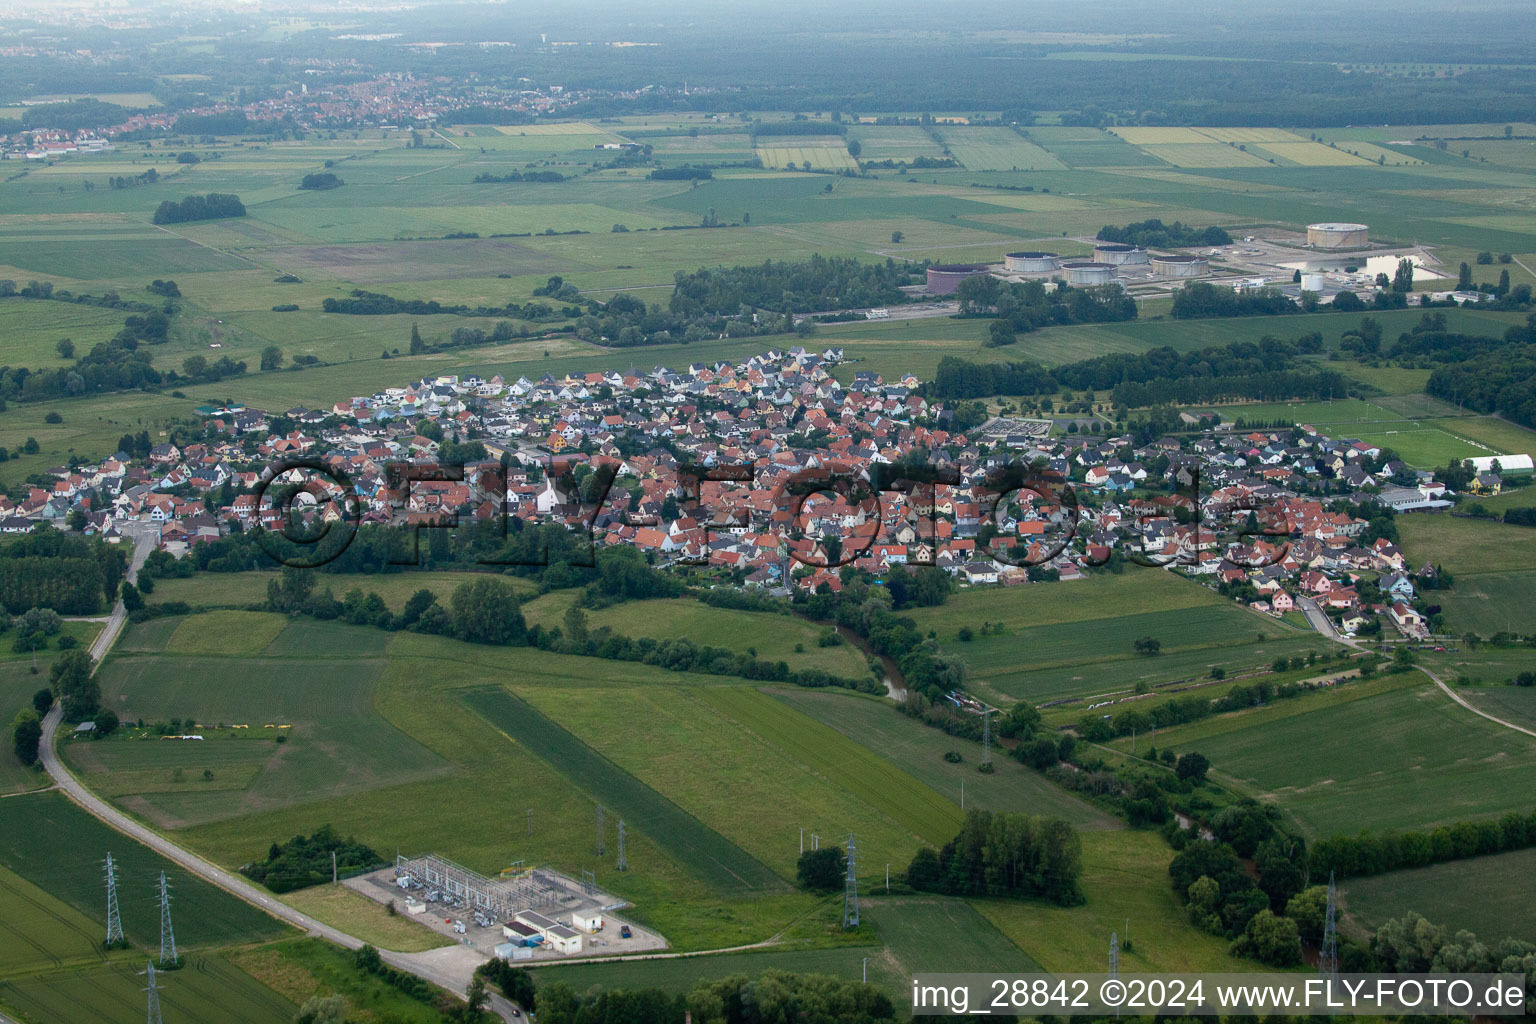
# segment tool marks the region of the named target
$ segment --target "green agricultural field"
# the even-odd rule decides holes
[[[1212,777],[1235,789],[1278,804],[1312,837],[1384,828],[1426,828],[1528,808],[1530,787],[1536,783],[1536,740],[1462,711],[1422,675],[1416,672],[1368,683],[1353,684],[1323,695],[1304,697],[1158,732],[1154,739],[1159,748],[1197,750],[1213,760]]]
[[[973,171],[1046,170],[1064,170],[1066,165],[1046,150],[1026,139],[1010,128],[946,126],[937,130],[947,149],[967,169]]]
[[[129,809],[165,827],[182,827],[374,788],[425,779],[447,770],[447,764],[380,716],[372,703],[384,663],[372,642],[376,631],[336,626],[292,646],[298,657],[247,657],[233,674],[227,658],[125,653],[112,657],[98,675],[105,703],[125,718],[157,723],[179,717],[203,725],[203,741],[159,741],[124,738],[67,742],[62,753],[75,770]],[[176,632],[203,617],[192,616]],[[226,613],[263,619],[250,613]]]
[[[18,454],[0,465],[0,485],[13,486],[25,480],[27,476],[67,462],[72,454],[96,460],[116,452],[121,435],[147,429],[155,443],[166,437],[169,422],[190,417],[195,402],[159,395],[130,392],[119,394],[23,403],[15,402],[0,413],[0,435],[8,446],[18,449],[26,438],[35,437],[41,449],[37,455]],[[45,417],[56,412],[62,419],[62,423],[48,423]]]
[[[1529,849],[1345,881],[1339,888],[1346,923],[1358,931],[1372,931],[1387,920],[1415,911],[1452,931],[1469,930],[1490,946],[1507,936],[1536,943],[1536,922],[1528,911],[1536,895],[1531,881],[1536,878],[1536,850]]]
[[[154,592],[145,598],[150,604],[176,601],[185,602],[195,608],[244,608],[266,601],[267,584],[279,575],[274,570],[233,573],[200,572],[189,577],[156,580]],[[328,587],[339,600],[353,589],[377,593],[393,611],[400,611],[412,594],[422,589],[431,590],[445,606],[457,587],[473,578],[470,574],[458,571],[432,571],[407,568],[395,573],[319,573],[315,579],[315,592],[323,592]],[[522,592],[532,592],[532,582],[520,577],[498,576],[499,580]],[[290,623],[290,629],[302,623]]]
[[[1470,687],[1460,687],[1458,691],[1472,705],[1485,712],[1510,723],[1530,729],[1536,729],[1536,688],[1504,684]],[[1527,652],[1525,663],[1518,671],[1532,671],[1536,666],[1536,660]]]
[[[899,766],[904,772],[957,802],[963,782],[966,807],[1063,818],[1081,829],[1120,828],[1121,823],[1001,753],[994,760],[994,773],[984,775],[976,770],[982,754],[980,743],[954,738],[900,713],[889,700],[841,691],[780,687],[766,691],[773,697],[832,728]],[[958,764],[944,761],[945,752],[960,751],[965,760]]]
[[[502,690],[471,691],[464,700],[493,724],[567,776],[598,796],[620,819],[626,814],[635,827],[652,835],[676,853],[679,858],[720,889],[772,890],[782,884],[769,868],[660,793],[602,756],[603,755],[514,695]],[[630,722],[624,739],[635,740],[633,726],[641,723]]]
[[[1505,573],[1536,568],[1536,545],[1532,545],[1530,528],[1440,514],[1400,516],[1397,521],[1405,557],[1415,567],[1427,561],[1443,566],[1454,574]]]
[[[856,940],[831,948],[769,949],[674,959],[619,960],[607,963],[538,966],[533,979],[541,987],[560,980],[580,992],[592,988],[659,988],[672,993],[686,992],[698,982],[739,974],[756,977],[768,969],[820,974],[855,980],[864,977],[864,958],[868,957],[868,979],[901,1007],[910,996],[911,975],[920,972],[1026,972],[1040,970],[1039,965],[965,901],[940,897],[918,896],[886,897],[877,893],[861,900],[861,928]]]
[[[286,618],[279,614],[238,611],[213,611],[187,617],[170,637],[165,649],[168,654],[211,655],[242,658],[258,653],[277,637],[286,624]]]
[[[1063,908],[1036,902],[977,902],[977,909],[1005,935],[1041,964],[1043,970],[1054,972],[1073,971],[1102,963],[1111,931],[1121,938],[1120,967],[1134,973],[1190,971],[1240,971],[1252,964],[1227,955],[1228,941],[1202,932],[1190,924],[1171,887],[1167,869],[1174,853],[1162,838],[1151,831],[1121,830],[1082,833],[1083,871],[1081,882],[1087,903],[1079,908]]]
[[[140,948],[159,947],[159,915],[155,892],[160,872],[164,870],[171,885],[178,946],[192,949],[264,940],[286,934],[289,928],[260,910],[200,880],[154,852],[101,823],[57,792],[45,792],[0,800],[0,864],[105,928],[105,899],[101,873],[106,853],[111,852],[118,867],[120,914],[127,939]]]
[[[630,637],[688,638],[697,645],[723,647],[739,653],[754,651],[759,659],[769,662],[786,661],[792,670],[820,669],[844,678],[863,678],[870,671],[861,652],[845,641],[830,647],[820,647],[817,639],[827,630],[794,616],[713,608],[690,598],[628,602],[587,612],[589,629],[607,628]],[[528,625],[559,626],[567,610],[580,594],[576,591],[551,592],[522,607]]]
[[[42,889],[9,870],[0,867],[0,896],[6,912],[0,918],[0,971],[7,977],[37,969],[57,968],[67,964],[98,963],[103,960],[103,928]]]
[[[1529,598],[1536,592],[1536,570],[1514,570],[1516,571],[1455,575],[1455,588],[1433,592],[1433,598],[1444,610],[1446,631],[1455,634],[1473,632],[1485,637],[1500,632],[1524,634],[1536,632],[1536,609]]]
[[[27,1021],[91,1020],[108,1024],[136,1024],[145,1018],[143,966],[137,961],[0,982],[0,1002],[12,1007]],[[192,1020],[208,1024],[285,1024],[293,1019],[297,1007],[221,957],[194,955],[182,970],[157,974],[162,1014],[166,1020]]]
[[[0,337],[5,337],[5,358],[17,365],[32,367],[60,367],[72,364],[72,360],[61,355],[57,347],[61,339],[70,339],[76,357],[85,355],[97,344],[109,341],[122,329],[127,314],[122,311],[55,301],[9,298],[0,300]]]
[[[522,688],[519,695],[582,742],[589,767],[572,771],[572,777],[589,780],[603,768],[590,758],[600,756],[668,804],[677,807],[784,878],[793,878],[801,828],[831,841],[854,831],[864,856],[874,864],[909,859],[920,840],[943,843],[958,830],[958,807],[941,820],[920,820],[919,808],[945,808],[944,799],[815,721],[804,718],[798,727],[827,738],[831,749],[811,755],[777,745],[801,740],[799,736],[771,733],[772,740],[722,712],[713,688],[590,687],[563,693],[549,688]],[[898,821],[884,810],[905,782],[914,792],[913,807],[897,802]],[[862,774],[847,782],[830,773],[826,762],[857,768]],[[620,793],[610,802],[623,815],[627,798]],[[635,819],[643,830],[655,814],[642,811]],[[764,696],[767,706],[800,718]],[[588,781],[589,788],[601,799],[599,787]]]

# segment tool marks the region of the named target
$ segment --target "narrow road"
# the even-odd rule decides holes
[[[228,872],[146,827],[88,790],[61,762],[54,743],[62,717],[62,705],[56,702],[42,721],[43,733],[39,749],[41,765],[62,791],[79,806],[109,826],[138,841],[197,876],[311,935],[354,950],[364,945],[363,940],[291,908],[237,874]],[[390,965],[449,991],[464,995],[473,970],[483,957],[461,947],[447,947],[416,955],[380,950],[381,960]],[[126,609],[120,599],[89,652],[97,665],[114,644],[126,621]],[[138,570],[155,546],[158,529],[141,529],[133,532],[135,549],[125,578],[136,581]],[[490,1008],[505,1021],[518,1021],[512,1002],[493,992]]]
[[[1432,670],[1422,665],[1416,665],[1418,669],[1434,682],[1455,703],[1481,717],[1504,727],[1536,738],[1536,731],[1500,718],[1478,708],[1469,702],[1446,683]],[[1313,626],[1321,635],[1356,650],[1366,650],[1358,641],[1345,638],[1337,634],[1331,622],[1311,598],[1299,597],[1297,603]]]

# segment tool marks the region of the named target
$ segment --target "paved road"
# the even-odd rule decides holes
[[[82,808],[111,827],[135,839],[199,877],[309,933],[351,950],[365,945],[362,940],[289,907],[240,876],[227,871],[168,840],[93,794],[64,766],[55,749],[55,737],[62,718],[62,706],[56,703],[43,720],[43,734],[39,751],[42,765],[58,787]],[[465,993],[475,967],[486,957],[463,947],[447,947],[418,955],[381,951],[381,958],[390,965],[453,992]],[[119,600],[90,653],[98,662],[112,646],[126,621],[125,605]],[[135,551],[126,576],[136,579],[138,569],[153,549],[158,531],[135,531]],[[516,1021],[511,1002],[493,993],[492,1008],[505,1021]]]

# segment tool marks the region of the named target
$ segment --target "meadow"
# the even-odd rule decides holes
[[[1357,930],[1371,931],[1389,919],[1414,911],[1454,932],[1463,929],[1474,931],[1482,942],[1492,945],[1507,936],[1536,943],[1536,922],[1529,912],[1533,893],[1531,881],[1536,875],[1536,850],[1528,849],[1346,881],[1339,889],[1346,922]]]
[[[1180,751],[1197,750],[1212,760],[1212,778],[1244,794],[1277,803],[1311,838],[1385,828],[1431,828],[1458,821],[1490,817],[1528,804],[1527,794],[1536,782],[1536,740],[1457,710],[1449,698],[1417,672],[1413,672],[1160,731],[1147,741]]]
[[[1536,592],[1536,571],[1528,570],[1456,575],[1454,588],[1435,592],[1435,600],[1444,610],[1446,631],[1456,634],[1473,632],[1485,637],[1501,632],[1524,634],[1536,632],[1536,608],[1531,607],[1530,596]]]
[[[1455,574],[1507,573],[1536,569],[1536,546],[1529,543],[1531,536],[1530,528],[1444,514],[1399,516],[1397,523],[1405,557],[1416,567],[1427,561],[1441,566]]]
[[[42,1021],[87,1019],[105,1024],[136,1024],[145,1018],[144,978],[141,963],[136,961],[0,981],[0,1002],[14,1008],[27,1021]],[[156,973],[162,1013],[166,1020],[194,1020],[204,1024],[287,1024],[298,1010],[297,1005],[271,990],[221,956],[193,955],[180,971]]]
[[[983,754],[979,742],[952,737],[901,714],[884,699],[841,691],[778,687],[764,691],[774,698],[832,728],[900,767],[905,773],[958,802],[963,783],[965,807],[1063,818],[1081,829],[1121,828],[1121,822],[1064,790],[999,750],[994,757],[994,772],[986,775],[976,770]],[[956,764],[945,760],[945,753],[960,752],[964,760]]]
[[[630,637],[687,638],[699,646],[721,647],[740,653],[753,653],[760,660],[770,662],[785,661],[792,670],[819,669],[840,677],[857,679],[868,675],[870,671],[861,652],[843,640],[837,646],[821,647],[817,640],[826,630],[798,617],[711,607],[691,599],[666,599],[624,603],[586,612],[589,629],[607,628]],[[576,591],[551,592],[525,604],[522,609],[528,625],[560,626],[566,611],[580,594]]]
[[[0,897],[7,911],[0,921],[0,972],[9,976],[35,969],[59,968],[67,964],[102,962],[104,958],[102,944],[104,932],[101,927],[47,892],[8,869],[0,868]]]
[[[138,948],[159,948],[159,916],[156,895],[159,873],[164,871],[171,888],[178,946],[190,949],[259,941],[285,935],[290,929],[259,909],[199,879],[149,849],[111,829],[55,791],[0,800],[0,865],[97,924],[105,935],[105,896],[101,865],[110,851],[118,869],[120,914],[126,938]]]

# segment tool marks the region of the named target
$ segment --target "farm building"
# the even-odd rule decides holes
[[[1307,225],[1307,244],[1317,248],[1332,249],[1358,248],[1368,245],[1368,225],[1359,223],[1339,222],[1326,222]]]
[[[945,295],[954,293],[962,281],[970,277],[986,275],[994,269],[994,264],[952,264],[950,265],[936,265],[928,268],[926,272],[926,289],[928,293],[936,295]]]

